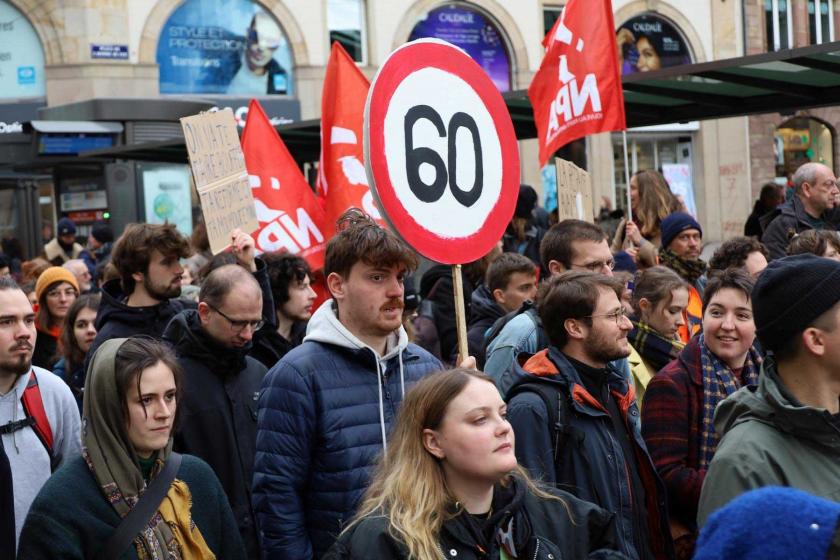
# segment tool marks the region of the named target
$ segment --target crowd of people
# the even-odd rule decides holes
[[[230,250],[213,256],[200,226],[189,240],[172,225],[132,224],[116,237],[106,223],[96,223],[84,248],[76,239],[76,224],[63,217],[40,259],[0,259],[0,558],[271,558],[296,559],[583,558],[604,559],[769,558],[765,542],[745,547],[736,528],[775,514],[776,550],[796,550],[796,539],[811,534],[808,558],[827,558],[838,550],[836,488],[840,487],[840,265],[840,192],[831,169],[811,162],[796,171],[788,201],[775,185],[764,188],[744,233],[719,245],[708,263],[702,259],[703,231],[656,171],[640,171],[631,181],[632,216],[609,226],[572,219],[552,224],[531,187],[522,186],[513,219],[496,249],[463,269],[469,356],[459,355],[450,267],[424,265],[401,239],[358,209],[347,210],[327,246],[323,271],[313,271],[302,257],[286,253],[257,254],[252,237],[240,230],[230,232]],[[322,282],[330,298],[316,307],[315,282]]]

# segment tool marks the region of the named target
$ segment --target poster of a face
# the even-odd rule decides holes
[[[249,96],[272,94],[292,94],[292,59],[288,41],[278,22],[258,4],[249,0],[186,0],[168,19],[161,32],[157,50],[157,61],[160,67],[160,92],[164,94],[203,93]]]
[[[0,98],[18,98],[41,97],[45,95],[44,69],[44,53],[39,39],[33,27],[21,13],[7,2],[0,0]]]
[[[618,53],[622,75],[656,70],[672,66],[691,63],[691,54],[685,40],[676,27],[664,19],[654,15],[647,14],[632,18],[618,28],[617,35]]]
[[[486,71],[498,89],[504,93],[510,89],[511,68],[507,51],[501,35],[497,27],[479,12],[461,5],[447,5],[428,12],[425,17],[415,25],[409,37],[409,41],[428,37],[442,39],[461,48]]]

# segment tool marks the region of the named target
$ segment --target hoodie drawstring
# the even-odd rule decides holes
[[[405,396],[404,368],[403,364],[402,355],[400,351],[398,360],[399,360],[400,379],[401,385],[401,399],[404,400]]]
[[[378,382],[379,414],[383,448],[383,455],[387,455],[387,448],[386,433],[384,417],[384,412],[383,393],[382,386],[384,381],[383,379],[381,365],[379,359],[376,357],[376,365],[378,377]]]

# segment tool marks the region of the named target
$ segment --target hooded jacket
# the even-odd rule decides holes
[[[656,558],[673,558],[673,547],[670,538],[665,488],[654,467],[641,435],[638,410],[632,385],[612,363],[607,366],[606,384],[621,413],[635,456],[628,458],[613,430],[613,420],[602,404],[585,389],[578,373],[566,357],[553,346],[529,359],[511,390],[521,383],[536,381],[557,390],[560,398],[568,399],[568,426],[564,426],[565,443],[555,456],[554,428],[549,425],[549,413],[542,398],[533,391],[525,391],[514,395],[508,402],[508,417],[516,435],[516,455],[519,462],[533,477],[566,490],[615,514],[620,551],[632,559],[640,557],[634,544],[635,539],[649,537],[649,546]],[[646,526],[638,527],[633,509],[633,483],[626,461],[633,461],[645,491],[644,502],[648,514]]]
[[[421,278],[420,287],[420,299],[432,302],[432,312],[439,339],[442,359],[451,363],[457,361],[457,332],[454,302],[454,291],[451,265],[436,265],[425,272]],[[466,322],[470,322],[472,294],[475,288],[462,269],[462,281],[464,296]]]
[[[764,231],[761,240],[766,246],[770,254],[770,260],[785,257],[787,247],[792,237],[799,233],[813,229],[801,200],[795,194],[790,200],[782,204],[760,218],[760,224]],[[840,214],[836,209],[824,213],[822,217],[825,222],[825,229],[836,230],[840,224]]]
[[[311,318],[304,343],[289,352],[268,372],[260,395],[253,495],[265,558],[291,558],[303,560],[322,557],[338,536],[343,524],[350,520],[369,482],[378,455],[387,449],[387,438],[405,391],[426,374],[441,369],[440,362],[420,347],[408,343],[406,332],[401,328],[389,337],[386,354],[381,356],[351,333],[337,318],[330,299],[320,306]]]
[[[715,430],[723,436],[706,475],[701,494],[698,515],[698,523],[702,528],[711,514],[744,492],[766,486],[788,486],[835,501],[840,501],[840,431],[836,418],[827,411],[802,405],[786,389],[778,375],[772,357],[767,357],[763,363],[758,385],[754,387],[744,387],[720,403],[715,414]]]
[[[538,497],[525,487],[524,483],[514,478],[508,488],[496,487],[493,499],[492,512],[481,528],[487,533],[495,533],[508,527],[511,520],[513,529],[511,539],[518,558],[543,560],[560,559],[591,559],[616,560],[627,558],[613,549],[617,548],[613,515],[598,507],[559,490],[547,490],[561,498],[554,500]],[[407,546],[392,535],[388,518],[382,515],[369,515],[342,534],[338,541],[330,550],[325,560],[356,560],[372,558],[379,560],[410,560]],[[444,521],[439,539],[441,558],[463,560],[500,559],[500,547],[496,538],[489,547],[479,545],[466,512],[462,512],[452,518]]]
[[[253,344],[250,355],[262,363],[269,369],[275,365],[281,358],[293,348],[297,346],[302,342],[306,332],[307,323],[303,321],[295,321],[292,326],[289,340],[278,333],[276,329],[261,329],[254,335]]]
[[[202,328],[197,310],[185,310],[174,317],[164,332],[163,339],[174,347],[183,372],[178,403],[178,422],[174,440],[175,451],[197,456],[207,462],[217,475],[228,498],[250,557],[257,555],[259,549],[255,519],[251,505],[250,485],[253,471],[256,437],[256,406],[261,384],[266,372],[266,367],[248,355],[250,344],[238,349],[224,347],[209,337]]]
[[[485,335],[498,319],[505,315],[506,311],[496,302],[491,292],[486,286],[482,285],[472,293],[471,311],[467,334],[469,353],[476,358],[478,369],[483,369],[486,357],[486,346]]]

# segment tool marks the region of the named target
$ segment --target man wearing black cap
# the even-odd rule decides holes
[[[711,514],[742,493],[764,486],[788,486],[840,502],[840,351],[840,262],[808,254],[787,257],[771,262],[759,278],[752,293],[752,303],[758,338],[769,355],[763,363],[758,386],[742,388],[719,404],[715,414],[714,427],[722,438],[706,475],[699,505],[698,524],[702,526]]]
[[[100,221],[93,224],[90,234],[88,238],[87,247],[80,255],[92,277],[96,280],[96,269],[98,265],[109,260],[114,239],[114,235],[110,226],[104,222]]]
[[[59,220],[57,226],[57,236],[44,246],[44,255],[46,259],[55,266],[61,266],[69,260],[78,258],[84,248],[75,241],[76,231],[76,225],[71,219],[64,217]]]
[[[689,284],[689,302],[685,312],[685,321],[678,331],[681,339],[687,343],[702,327],[702,297],[707,279],[706,273],[708,266],[700,257],[702,249],[702,229],[699,223],[690,215],[684,212],[675,212],[663,219],[660,226],[662,243],[659,253],[660,264],[672,269]]]

